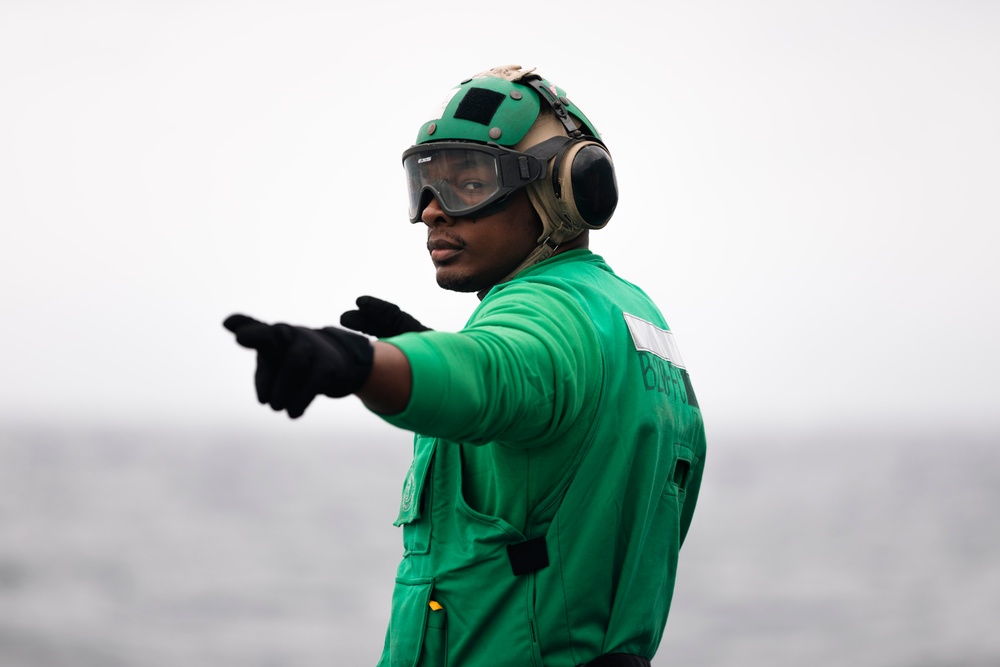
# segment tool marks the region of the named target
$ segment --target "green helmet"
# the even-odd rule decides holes
[[[566,96],[565,91],[530,71],[523,70],[518,66],[497,67],[465,80],[447,94],[441,105],[438,117],[422,124],[417,136],[416,145],[433,141],[456,140],[495,144],[512,147],[522,140],[537,119],[542,108],[542,102],[537,91],[527,81],[537,81],[574,116],[582,123],[581,130],[591,137],[599,138],[597,131],[586,117]]]
[[[598,229],[606,225],[616,207],[618,196],[612,160],[593,124],[567,97],[564,91],[539,75],[516,66],[497,67],[465,80],[447,94],[436,117],[422,124],[415,145],[402,154],[408,180],[411,222],[419,222],[430,196],[434,196],[446,212],[460,217],[474,213],[483,216],[500,209],[515,191],[524,187],[544,226],[536,249],[512,275],[554,253],[558,245],[589,229]],[[474,198],[451,179],[441,176],[449,171],[448,165],[474,163],[493,176],[488,184],[478,183]]]

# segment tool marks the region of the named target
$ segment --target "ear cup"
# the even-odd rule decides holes
[[[572,197],[578,214],[585,227],[596,229],[604,227],[612,216],[618,201],[618,192],[614,169],[610,156],[604,148],[598,144],[590,143],[579,150],[569,166]]]
[[[600,143],[585,140],[571,142],[557,156],[553,165],[553,190],[563,217],[579,228],[599,229],[605,226],[613,214],[618,202],[618,192],[613,163],[608,152]]]

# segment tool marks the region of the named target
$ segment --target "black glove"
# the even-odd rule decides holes
[[[351,329],[381,338],[393,336],[409,332],[418,332],[431,330],[396,305],[372,296],[361,296],[356,301],[358,309],[343,313],[340,320],[342,325]]]
[[[258,399],[263,404],[268,404],[276,411],[285,410],[292,419],[301,416],[315,397],[320,394],[332,397],[342,397],[355,392],[363,386],[371,372],[373,361],[373,349],[368,339],[357,334],[333,327],[316,330],[281,323],[269,325],[244,315],[234,314],[224,321],[224,327],[234,333],[239,344],[257,351],[257,363],[255,382]]]

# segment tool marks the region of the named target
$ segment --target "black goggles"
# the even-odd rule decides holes
[[[512,151],[495,146],[460,142],[438,142],[411,147],[403,153],[403,164],[407,180],[410,223],[421,222],[423,212],[433,196],[446,214],[455,217],[467,217],[474,214],[484,215],[500,209],[512,193],[530,183],[544,177],[546,172],[546,162],[534,155]]]

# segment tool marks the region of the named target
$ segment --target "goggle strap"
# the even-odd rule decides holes
[[[502,182],[505,187],[519,188],[533,181],[546,177],[546,161],[534,155],[510,152],[497,157],[497,162],[500,168]]]
[[[528,160],[526,156],[518,156],[518,164],[520,175],[521,180],[528,180],[530,177],[530,168]]]
[[[556,136],[545,140],[523,151],[526,154],[534,156],[546,163],[553,157],[559,153],[563,146],[572,141],[570,137]]]

